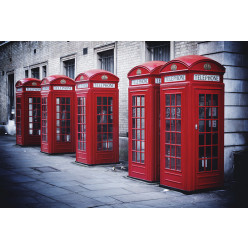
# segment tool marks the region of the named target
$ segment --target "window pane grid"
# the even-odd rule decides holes
[[[19,96],[16,100],[16,131],[17,135],[21,135],[21,99]]]
[[[71,100],[70,97],[57,97],[56,100],[56,141],[61,142],[70,142],[71,140],[71,117],[70,110],[71,106],[70,104]]]
[[[218,170],[218,165],[218,114],[219,110],[218,103],[218,94],[199,94],[199,172]]]
[[[132,99],[132,161],[138,163],[144,164],[145,162],[145,96],[141,95],[139,96],[133,96]]]
[[[181,171],[181,94],[166,94],[165,97],[165,128],[165,168],[167,169]]]
[[[86,98],[84,97],[79,97],[77,98],[78,102],[78,150],[80,150],[85,151],[86,149]]]
[[[100,151],[112,151],[113,149],[113,97],[97,97],[97,150]]]
[[[42,124],[41,122],[42,130],[42,141],[47,142],[47,97],[43,97],[42,100]]]
[[[28,110],[29,116],[29,135],[40,135],[41,132],[40,127],[41,126],[40,123],[41,118],[40,113],[40,97],[31,97],[27,99],[29,100],[28,101],[29,107],[28,106],[29,112]]]

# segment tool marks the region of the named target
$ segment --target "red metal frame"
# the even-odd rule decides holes
[[[75,152],[75,111],[74,113],[75,105],[75,82],[71,78],[61,75],[53,75],[55,76],[50,76],[43,79],[41,85],[41,100],[42,108],[41,151],[47,153],[51,154],[60,153],[71,153]]]
[[[161,164],[160,169],[160,185],[174,188],[189,192],[197,190],[222,186],[224,181],[224,89],[223,76],[225,69],[222,65],[215,61],[206,57],[194,55],[180,57],[169,62],[161,68],[161,88],[160,92],[161,120],[161,150],[160,160]],[[171,97],[181,94],[181,106],[177,106],[177,101],[171,105]],[[181,139],[179,133],[179,120],[181,120]],[[174,162],[177,167],[170,167]],[[179,145],[182,151],[177,151]],[[178,165],[181,160],[181,166]],[[178,115],[181,116],[178,120]]]
[[[41,129],[40,124],[41,126],[41,118],[40,95],[40,88],[41,80],[33,78],[24,78],[26,79],[19,80],[16,84],[16,144],[24,146],[31,145],[40,145],[41,141],[40,135]]]
[[[151,182],[159,181],[159,128],[160,84],[160,76],[159,72],[161,68],[166,62],[161,61],[151,61],[135,67],[127,74],[130,82],[128,91],[129,93],[129,156],[129,176],[135,178]]]
[[[112,73],[102,70],[91,70],[79,74],[76,78],[76,88],[77,102],[75,110],[77,114],[76,117],[77,130],[76,141],[76,161],[82,163],[92,165],[96,164],[117,163],[119,162],[119,93],[118,86],[119,78]]]

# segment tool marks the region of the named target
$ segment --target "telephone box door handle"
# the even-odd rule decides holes
[[[195,125],[195,129],[197,130],[198,129],[198,125],[196,123]]]

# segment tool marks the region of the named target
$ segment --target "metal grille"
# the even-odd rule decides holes
[[[162,61],[169,61],[170,59],[170,42],[147,42],[148,46],[148,50],[150,53],[150,60],[155,61],[157,60]]]
[[[99,57],[101,58],[99,58],[101,65],[101,69],[104,70],[108,71],[112,73],[114,73],[114,51],[112,50],[108,51],[100,53],[99,52]]]

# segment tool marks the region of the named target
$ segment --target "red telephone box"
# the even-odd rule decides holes
[[[84,73],[80,73],[75,79],[76,83],[77,107],[76,105],[77,117],[76,162],[79,162],[91,165],[96,164],[115,163],[119,163],[119,93],[118,86],[119,78],[112,73],[102,70],[98,70],[90,70]]]
[[[169,62],[161,69],[161,116],[161,159],[160,184],[166,186],[182,190],[187,192],[208,188],[219,187],[223,185],[224,177],[224,89],[223,76],[225,69],[222,65],[215,61],[206,57],[195,55],[180,57]]]
[[[128,73],[129,83],[129,140],[128,144],[129,154],[129,176],[150,182],[159,181],[159,158],[160,160],[159,151],[159,116],[160,108],[159,110],[160,102],[159,103],[160,95],[160,84],[161,80],[159,72],[160,72],[161,67],[166,63],[162,61],[151,61],[135,67]]]
[[[41,141],[41,152],[52,154],[57,153],[71,153],[75,152],[75,116],[74,118],[75,112],[74,113],[75,103],[75,82],[70,78],[63,75],[53,75],[43,79],[41,85],[42,122]]]
[[[16,84],[16,144],[24,146],[29,145],[40,145],[41,141],[40,142],[41,128],[41,118],[40,97],[40,93],[41,87],[40,89],[41,80],[33,78],[24,78],[26,79],[19,80]]]

